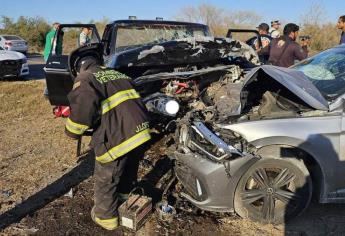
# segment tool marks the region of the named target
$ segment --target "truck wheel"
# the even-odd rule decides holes
[[[287,220],[300,214],[306,209],[310,202],[312,195],[312,182],[308,171],[303,162],[291,158],[287,159],[268,158],[260,160],[250,167],[241,178],[235,190],[234,207],[236,213],[242,217],[263,223],[271,223],[276,224],[286,222]]]

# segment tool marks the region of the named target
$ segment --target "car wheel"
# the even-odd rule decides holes
[[[312,195],[312,182],[308,171],[303,162],[292,158],[286,159],[269,158],[260,160],[250,167],[241,178],[235,190],[234,207],[236,213],[242,217],[263,223],[271,223],[275,224],[285,222],[289,219],[296,216],[301,213],[306,209],[310,202]]]

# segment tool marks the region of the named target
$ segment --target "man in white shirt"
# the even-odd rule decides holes
[[[91,42],[91,38],[90,35],[92,31],[92,29],[87,27],[84,27],[81,32],[79,38],[79,46],[81,47],[86,45],[90,43]]]
[[[281,24],[279,21],[280,20],[273,20],[275,21],[271,21],[271,25],[270,36],[273,38],[278,38],[280,37],[280,33],[279,29]]]

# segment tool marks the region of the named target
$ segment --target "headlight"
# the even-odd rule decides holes
[[[171,101],[166,102],[165,107],[165,111],[169,114],[173,116],[175,116],[179,110],[179,106],[178,102],[174,100],[169,100]]]
[[[143,101],[145,104],[148,111],[156,113],[174,117],[178,112],[180,107],[179,106],[178,102],[172,98],[160,93],[155,93],[143,99]]]
[[[22,64],[28,63],[27,62],[27,58],[22,58],[24,59],[21,59]]]
[[[190,148],[195,151],[199,152],[201,154],[205,154],[210,158],[216,161],[221,161],[230,157],[235,156],[242,156],[243,154],[234,147],[226,143],[205,126],[203,123],[196,121],[191,125],[191,129],[188,129],[186,125],[181,126],[180,131],[180,135],[179,139],[180,143]]]

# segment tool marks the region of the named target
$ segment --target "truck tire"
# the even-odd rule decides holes
[[[243,218],[246,218],[263,223],[268,223],[277,224],[282,223],[302,213],[308,206],[311,200],[312,194],[312,181],[308,171],[303,162],[296,159],[288,158],[284,159],[280,158],[266,158],[258,161],[245,172],[238,183],[235,191],[234,206],[235,212]]]

